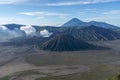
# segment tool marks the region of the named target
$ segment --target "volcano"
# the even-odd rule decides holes
[[[100,48],[102,48],[88,43],[81,40],[79,40],[70,35],[66,34],[59,34],[57,35],[56,35],[52,38],[50,39],[46,42],[41,45],[40,48],[44,50],[53,51],[72,51],[87,50],[91,50]]]

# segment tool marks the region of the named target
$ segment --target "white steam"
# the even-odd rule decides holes
[[[33,27],[29,25],[30,26],[23,26],[19,29],[25,32],[27,36],[36,36],[36,29]]]
[[[45,30],[40,31],[40,35],[43,37],[49,37],[54,33],[47,31],[49,30],[43,29]]]
[[[31,26],[21,26],[20,29],[16,28],[12,30],[9,29],[5,26],[0,26],[0,42],[4,42],[9,40],[9,39],[21,37],[34,37],[32,36],[41,37],[50,37],[53,33],[48,31],[48,30],[45,29],[40,31],[41,32],[37,32],[35,28]]]
[[[16,28],[14,30],[10,30],[6,27],[4,26],[0,26],[0,40],[1,38],[0,42],[8,41],[10,39],[20,37],[22,37],[26,34],[24,32]]]

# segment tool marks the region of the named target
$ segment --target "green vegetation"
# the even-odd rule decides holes
[[[120,75],[116,76],[112,76],[114,77],[107,79],[110,80],[120,80]]]
[[[5,77],[0,78],[0,80],[10,80],[10,77],[9,76],[5,76]]]
[[[107,79],[110,80],[120,80],[116,77],[111,77],[113,78]]]

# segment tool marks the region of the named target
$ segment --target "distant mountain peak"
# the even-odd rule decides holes
[[[79,19],[77,18],[73,18],[69,21],[78,21],[83,22]]]
[[[67,22],[61,26],[64,27],[72,27],[75,26],[73,27],[78,26],[83,26],[87,24],[88,23],[84,22],[77,18],[73,18]]]
[[[85,22],[82,21],[77,18],[73,18],[67,22],[60,27],[84,27],[92,25],[99,27],[105,28],[108,29],[116,29],[120,27],[104,22],[99,22],[95,21]]]
[[[67,22],[74,22],[78,23],[83,22],[83,21],[77,18],[73,18]]]

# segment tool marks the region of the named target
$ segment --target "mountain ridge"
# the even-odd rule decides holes
[[[115,25],[104,22],[93,21],[85,22],[77,18],[72,18],[72,19],[68,21],[60,26],[58,27],[83,27],[93,25],[99,27],[101,27],[109,29],[120,29],[120,27]],[[26,26],[22,24],[17,24],[13,23],[15,24],[6,24],[2,25],[5,26],[10,29],[19,28],[22,26]],[[57,27],[55,26],[39,26],[40,27]],[[38,26],[32,25],[32,26],[36,28],[37,26],[38,28]]]
[[[98,22],[96,21],[84,22],[77,18],[72,18],[72,19],[60,26],[63,27],[75,27],[75,26],[79,27],[83,27],[92,25],[105,28],[110,29],[116,29],[120,27],[104,22]]]
[[[73,28],[75,27],[70,27],[64,31],[63,32],[63,33],[67,33],[70,34],[76,38],[81,39],[87,41],[97,41],[101,40],[99,41],[104,40],[113,40],[120,39],[120,33],[117,32],[110,29],[106,29],[101,27],[97,27],[93,25],[85,27],[81,27]]]

